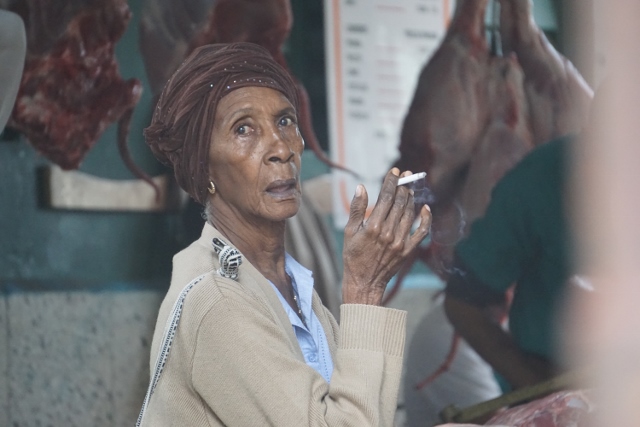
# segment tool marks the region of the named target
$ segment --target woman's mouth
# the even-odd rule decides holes
[[[289,179],[285,180],[278,180],[274,181],[267,186],[266,192],[274,196],[279,197],[288,197],[294,194],[297,190],[297,181],[294,179]]]

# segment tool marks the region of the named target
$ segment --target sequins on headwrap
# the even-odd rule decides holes
[[[249,43],[234,43],[202,46],[194,51],[181,65],[167,83],[157,103],[151,123],[144,131],[145,139],[151,150],[161,163],[173,168],[176,181],[190,196],[203,205],[208,197],[207,187],[209,179],[209,150],[217,105],[221,98],[232,91],[244,87],[256,86],[271,88],[283,93],[296,110],[298,110],[298,97],[295,83],[287,71],[278,64],[267,50],[255,44]]]

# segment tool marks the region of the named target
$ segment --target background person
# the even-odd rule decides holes
[[[484,216],[474,223],[468,236],[456,246],[455,268],[446,288],[445,310],[448,317],[456,329],[479,354],[515,389],[550,379],[558,372],[560,357],[556,348],[559,328],[556,322],[556,310],[563,299],[568,281],[572,273],[570,239],[567,219],[565,190],[570,173],[569,157],[573,138],[566,137],[544,144],[530,153],[499,181],[492,193],[491,201]],[[515,282],[514,295],[509,311],[509,332],[505,331],[492,313],[492,308],[504,306],[506,292]]]

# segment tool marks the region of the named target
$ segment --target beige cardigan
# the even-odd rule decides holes
[[[241,426],[392,426],[396,407],[405,340],[406,312],[387,308],[363,305],[341,305],[341,328],[314,292],[312,306],[326,333],[335,368],[329,384],[305,362],[290,322],[274,290],[265,278],[244,258],[237,282],[216,274],[218,260],[211,244],[212,237],[224,238],[207,223],[199,239],[174,257],[171,286],[160,308],[151,349],[151,367],[155,365],[165,326],[172,307],[182,289],[196,277],[205,274],[204,279],[195,285],[187,295],[168,359],[146,410],[142,426]]]

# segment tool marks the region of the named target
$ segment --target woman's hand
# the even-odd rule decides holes
[[[397,272],[406,256],[415,249],[428,233],[431,225],[431,212],[427,205],[423,206],[420,211],[421,220],[417,229],[411,235],[411,229],[415,215],[413,192],[404,186],[397,187],[400,171],[394,167],[385,177],[377,202],[369,218],[365,221],[365,215],[368,204],[368,196],[363,185],[358,185],[355,196],[351,204],[349,219],[345,229],[345,239],[343,253],[344,272],[343,277],[343,303],[380,305],[387,283]],[[403,176],[412,174],[408,170]]]

